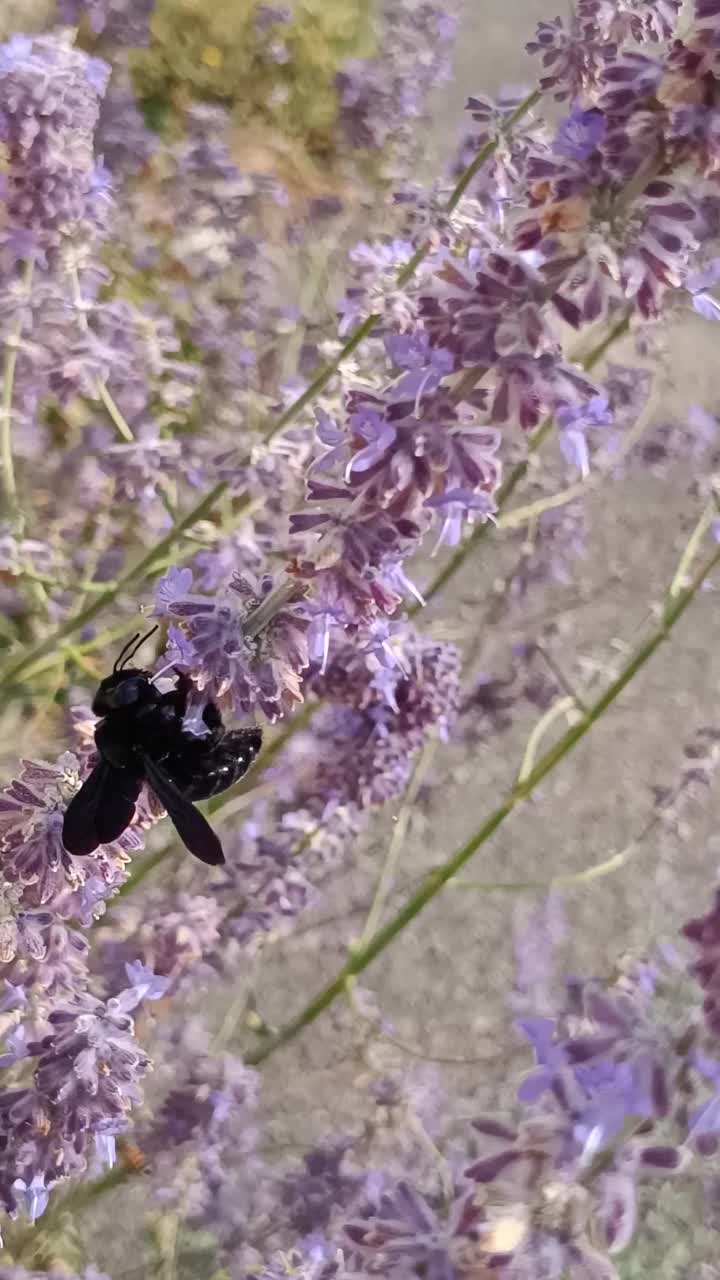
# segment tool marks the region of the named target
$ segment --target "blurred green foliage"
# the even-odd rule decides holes
[[[170,1277],[174,1280],[231,1280],[229,1273],[219,1262],[217,1240],[208,1232],[186,1227],[172,1211],[149,1214],[145,1221],[145,1260],[144,1275],[148,1277]]]
[[[374,0],[289,0],[289,21],[272,20],[279,5],[261,5],[258,0],[156,0],[150,48],[132,51],[131,66],[138,95],[154,126],[193,97],[224,102],[231,108],[239,124],[258,120],[299,141],[313,154],[333,150],[333,128],[337,115],[336,74],[345,58],[368,58],[375,52]]]

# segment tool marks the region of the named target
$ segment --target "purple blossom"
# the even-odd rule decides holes
[[[522,1019],[517,1026],[533,1045],[537,1066],[521,1085],[517,1095],[526,1102],[549,1091],[562,1100],[586,1134],[602,1132],[606,1137],[618,1132],[628,1115],[659,1117],[667,1116],[674,1054],[672,1030],[657,1023],[653,1005],[654,991],[644,992],[638,984],[631,993],[603,992],[593,983],[574,985],[571,1008],[577,1006],[577,1014],[557,1021],[546,1019]],[[573,1034],[572,1022],[582,1019],[583,1034]]]
[[[106,41],[130,47],[138,47],[148,43],[150,36],[150,20],[154,7],[154,0],[57,0],[59,15],[62,22],[75,25],[79,22],[81,15],[85,14],[92,30],[95,35],[103,35]]]
[[[21,227],[28,240],[20,256],[41,255],[58,249],[71,239],[105,234],[109,207],[108,175],[96,165],[93,153],[93,134],[110,69],[104,62],[90,57],[50,34],[33,38],[17,35],[0,48],[0,137],[8,153],[6,204],[9,225],[4,232],[5,247],[11,247],[14,227]]]
[[[576,100],[595,87],[605,58],[616,50],[599,24],[599,7],[590,0],[582,0],[574,8],[568,23],[559,17],[539,23],[535,40],[525,46],[529,53],[539,55],[545,75],[541,77],[540,84],[544,92],[552,92],[556,101]]]
[[[320,745],[318,751],[323,763],[318,782],[327,810],[350,803],[362,809],[399,793],[409,779],[413,753],[420,748],[431,728],[446,737],[459,706],[458,655],[453,646],[436,644],[421,637],[408,627],[404,641],[395,648],[397,664],[376,669],[351,645],[334,653],[324,672],[312,679],[313,690],[334,705],[317,713],[312,726]]]
[[[148,1066],[148,1058],[134,1041],[132,1020],[124,1010],[138,1002],[134,991],[104,1002],[84,994],[54,1005],[48,1015],[48,1030],[27,1044],[27,1056],[35,1061],[32,1081],[21,1088],[0,1090],[0,1133],[3,1153],[0,1162],[0,1197],[9,1213],[22,1203],[31,1216],[38,1216],[47,1204],[48,1193],[58,1181],[87,1167],[88,1147],[96,1132],[107,1136],[124,1130],[129,1108],[141,1099],[138,1085]]]
[[[495,429],[478,425],[476,412],[470,405],[456,402],[438,382],[450,366],[448,355],[439,348],[430,349],[426,338],[393,341],[388,348],[394,361],[404,363],[407,370],[380,395],[350,393],[346,428],[342,429],[323,416],[317,432],[323,449],[309,473],[306,510],[290,516],[291,533],[303,537],[295,559],[298,574],[314,581],[315,593],[330,600],[341,615],[368,623],[379,612],[392,612],[399,600],[392,580],[396,566],[429,525],[435,508],[443,508],[441,539],[455,537],[463,517],[486,519],[495,511],[493,496],[502,472],[496,456],[501,438]]]
[[[308,624],[293,601],[302,598],[303,591],[292,584],[274,590],[270,576],[253,581],[247,576],[235,575],[222,595],[213,598],[191,593],[187,571],[173,569],[157,584],[156,615],[170,617],[180,624],[182,640],[175,631],[165,660],[191,672],[198,690],[236,714],[245,714],[257,705],[271,720],[303,700],[299,678],[309,663],[306,635]]]
[[[117,188],[121,179],[137,175],[145,167],[158,146],[158,137],[147,128],[137,104],[126,62],[116,56],[113,60],[113,72],[108,87],[101,104],[95,139],[96,149],[113,176],[114,182]]]
[[[144,1000],[154,1000],[161,999],[167,991],[169,984],[168,979],[158,975],[140,961],[136,961],[125,964],[125,972],[136,1003],[140,1003]]]
[[[703,1011],[707,1028],[714,1037],[720,1034],[720,999],[717,995],[720,991],[720,890],[716,893],[714,906],[703,916],[692,919],[685,924],[682,931],[685,937],[698,947],[699,953],[690,970],[704,992]]]
[[[720,283],[720,258],[715,258],[705,268],[689,272],[685,277],[684,286],[691,295],[693,309],[705,318],[712,320],[720,320],[720,303],[708,291]]]
[[[141,847],[137,832],[133,830],[111,845],[101,846],[92,857],[78,861],[66,853],[61,838],[63,815],[68,802],[80,785],[78,759],[70,753],[64,753],[55,765],[25,761],[20,776],[0,793],[0,836],[6,880],[13,886],[13,898],[17,907],[36,909],[49,904],[56,912],[65,893],[69,894],[67,908],[72,909],[73,894],[80,894],[88,881],[96,877],[103,883],[105,897],[125,879],[128,850]],[[9,917],[5,922],[6,931],[11,927]],[[9,934],[5,942],[10,946]]]
[[[494,1117],[482,1117],[474,1122],[486,1152],[465,1171],[466,1178],[492,1190],[492,1212],[481,1240],[488,1266],[509,1276],[537,1274],[539,1269],[554,1280],[570,1275],[579,1279],[616,1275],[608,1256],[628,1246],[637,1225],[636,1188],[638,1178],[655,1170],[676,1171],[683,1162],[677,1149],[646,1146],[638,1139],[604,1150],[606,1136],[577,1123],[573,1111],[562,1104],[557,1109],[527,1114],[516,1128]],[[593,1177],[589,1175],[594,1160],[602,1152],[603,1158]]]
[[[593,397],[583,406],[574,408],[562,407],[558,412],[556,418],[559,431],[559,441],[561,450],[566,459],[577,467],[583,476],[588,476],[590,469],[589,454],[586,437],[587,430],[593,427],[607,425],[613,421],[607,396],[598,395]]]
[[[337,1141],[316,1146],[304,1155],[302,1167],[283,1176],[280,1187],[280,1199],[288,1213],[293,1230],[303,1237],[327,1229],[332,1216],[357,1198],[364,1181],[363,1176],[344,1171],[342,1167],[345,1155],[352,1144],[348,1141]]]
[[[575,107],[560,124],[554,142],[554,150],[559,154],[578,161],[585,161],[604,140],[607,132],[607,121],[600,110],[594,108],[587,110]]]
[[[425,1198],[408,1181],[398,1181],[369,1201],[362,1214],[345,1224],[344,1231],[353,1249],[358,1251],[361,1260],[368,1260],[371,1273],[379,1272],[389,1278],[420,1274],[428,1280],[458,1280],[465,1271],[465,1265],[478,1252],[477,1247],[486,1219],[485,1210],[466,1189],[461,1189],[447,1210]]]
[[[119,982],[126,975],[138,992],[150,983],[150,998],[159,998],[170,989],[176,989],[186,974],[191,973],[207,958],[219,950],[223,912],[216,900],[207,893],[191,894],[180,890],[170,902],[166,892],[162,898],[162,909],[154,910],[155,901],[152,897],[142,910],[131,901],[122,902],[115,907],[107,923],[101,925],[98,936],[104,957],[103,965],[105,972],[117,971]],[[153,975],[138,982],[137,974]]]
[[[164,1101],[155,1122],[143,1138],[143,1146],[148,1152],[169,1153],[172,1149],[191,1141],[207,1148],[221,1141],[233,1113],[242,1109],[249,1119],[256,1108],[259,1084],[257,1075],[232,1054],[222,1053],[217,1055],[196,1053],[189,1056],[184,1078],[176,1081]]]
[[[423,113],[430,91],[449,73],[449,55],[455,33],[455,24],[447,8],[429,0],[421,0],[420,5],[384,1],[380,8],[380,29],[378,33],[378,53],[372,60],[347,59],[338,74],[336,84],[338,94],[340,127],[352,146],[366,148],[383,148],[389,141],[413,155],[417,144],[412,127]]]

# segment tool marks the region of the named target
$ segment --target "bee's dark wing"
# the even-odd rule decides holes
[[[173,781],[157,763],[145,756],[143,760],[147,781],[161,801],[183,842],[191,853],[206,864],[213,865],[223,864],[225,860],[221,844],[217,836],[205,818],[180,792]]]
[[[77,857],[91,854],[100,844],[109,843],[118,838],[127,827],[132,819],[140,789],[140,782],[123,770],[116,769],[101,760],[92,771],[70,803],[64,816],[62,838],[66,850]]]

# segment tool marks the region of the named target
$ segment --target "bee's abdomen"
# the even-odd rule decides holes
[[[190,801],[206,799],[223,792],[244,776],[258,753],[261,743],[261,730],[252,729],[227,732],[207,754],[194,762],[193,776],[187,780],[181,791]]]

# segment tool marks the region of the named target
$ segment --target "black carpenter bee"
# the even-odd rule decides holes
[[[131,822],[143,782],[158,796],[188,850],[206,864],[215,865],[225,862],[221,843],[204,816],[191,803],[223,792],[246,773],[261,748],[262,733],[258,727],[226,731],[219,708],[211,701],[203,708],[200,732],[193,732],[186,720],[191,683],[188,677],[178,671],[176,688],[161,694],[147,670],[127,666],[152,631],[141,637],[138,632],[117,657],[112,674],[101,682],[92,704],[93,713],[101,718],[94,735],[100,759],[65,811],[62,838],[67,851],[76,856],[88,855],[100,845],[116,840]]]

